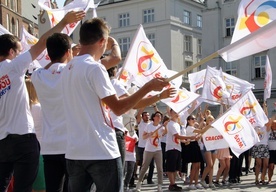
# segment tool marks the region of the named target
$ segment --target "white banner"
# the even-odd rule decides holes
[[[216,130],[217,129],[210,127],[202,136],[203,142],[205,146],[208,151],[212,150],[221,149],[229,147],[228,143],[225,141],[221,133]]]

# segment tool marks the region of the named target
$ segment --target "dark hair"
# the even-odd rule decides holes
[[[16,50],[18,47],[18,42],[20,41],[16,36],[9,34],[4,34],[0,36],[0,56],[4,56],[5,57],[9,55],[10,48],[11,49]]]
[[[46,42],[47,51],[50,58],[52,62],[58,62],[65,54],[69,49],[71,49],[72,40],[67,34],[57,33],[52,34],[54,35],[49,36]]]
[[[159,111],[157,111],[151,115],[151,119],[153,122],[153,118],[157,115],[155,114],[160,114],[161,116],[161,120],[163,118],[163,114]]]
[[[189,124],[188,121],[192,119],[195,119],[195,116],[193,115],[189,115],[186,120],[187,120],[186,128]]]
[[[167,121],[171,119],[166,115],[165,115],[163,119],[162,124],[163,124]]]
[[[143,112],[142,113],[142,118],[145,114],[149,113],[145,111]]]
[[[103,19],[99,18],[94,18],[92,19],[86,20],[81,26],[79,33],[80,39],[80,44],[85,45],[93,44],[103,38],[107,38],[109,34],[110,30],[106,23]]]
[[[114,77],[115,75],[115,71],[113,70],[117,69],[117,66],[113,66],[115,67],[112,67],[107,70],[109,77]]]

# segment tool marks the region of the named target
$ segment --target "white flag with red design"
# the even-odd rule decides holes
[[[240,154],[249,149],[253,146],[258,142],[259,142],[259,138],[253,127],[246,117],[240,113],[238,108],[237,105],[233,105],[230,110],[225,113],[218,119],[213,123],[212,124],[213,127],[218,130],[228,144],[234,154],[235,154],[238,158]]]
[[[263,127],[268,121],[268,119],[265,113],[254,95],[252,91],[248,91],[246,94],[239,99],[234,106],[239,110],[242,115],[244,115],[254,128],[255,127]]]
[[[199,97],[201,96],[197,94],[189,91],[184,88],[180,89],[178,89],[177,92],[173,98],[162,99],[161,101],[167,105],[171,108],[177,113],[178,113],[189,105],[195,100]]]
[[[205,146],[208,151],[213,150],[219,149],[228,148],[229,146],[225,139],[223,137],[221,133],[216,129],[211,127],[202,135],[203,142]]]
[[[143,85],[149,81],[154,78],[162,77],[166,77],[168,73],[168,69],[159,55],[148,39],[146,35],[142,26],[143,25],[140,25],[132,42],[124,63],[123,68],[123,72],[124,70],[131,74],[134,78],[134,82],[138,87],[142,87]]]
[[[266,73],[264,83],[264,101],[266,101],[269,97],[270,99],[271,94],[272,78],[272,72],[270,63],[268,55],[267,54],[266,59],[265,71]]]
[[[53,27],[62,20],[62,19],[68,12],[73,11],[78,11],[82,10],[86,12],[90,9],[88,8],[96,8],[97,5],[94,4],[94,0],[75,0],[60,9],[52,9],[44,5],[45,1],[43,0],[39,0],[38,4],[43,9],[48,13],[49,19],[51,26],[52,27]],[[69,24],[64,28],[62,32],[70,36],[80,22],[79,20],[78,22]]]
[[[190,85],[190,89],[192,92],[196,92],[199,89],[203,87],[205,79],[206,69],[203,69],[203,70],[196,72],[188,74],[188,78]]]
[[[32,46],[38,42],[38,38],[37,38],[29,33],[27,31],[24,27],[22,27],[22,31],[21,42],[23,49],[23,51],[26,51],[30,49],[31,47]],[[35,59],[30,66],[30,68],[34,68],[45,67],[47,64],[51,62],[46,49]]]
[[[212,101],[229,105],[233,105],[237,100],[249,90],[255,87],[254,86],[254,85],[248,82],[233,76],[226,73],[222,72],[222,70],[217,70],[208,66],[207,65],[206,77],[205,75],[205,80],[202,92],[202,98],[206,99],[208,101]]]
[[[233,35],[231,43],[233,43],[242,38],[256,31],[267,24],[276,19],[276,1],[266,0],[242,0],[239,5],[238,12],[238,17]]]

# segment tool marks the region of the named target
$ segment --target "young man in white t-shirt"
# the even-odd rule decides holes
[[[153,90],[159,91],[169,84],[165,80],[160,78],[154,79],[146,84],[135,93],[127,98],[119,99],[118,98],[105,69],[103,65],[97,62],[103,54],[106,48],[109,31],[109,27],[105,24],[103,20],[98,18],[94,18],[84,22],[80,29],[80,39],[81,49],[79,55],[73,58],[64,69],[61,77],[63,92],[65,112],[68,134],[66,155],[69,178],[69,188],[73,191],[86,191],[90,189],[91,183],[95,183],[98,191],[123,191],[122,185],[123,174],[121,161],[114,128],[112,128],[111,122],[108,113],[109,108],[117,115],[121,115],[132,108],[148,93]],[[155,96],[157,102],[160,98]]]
[[[63,109],[63,103],[62,90],[60,78],[63,69],[69,61],[73,58],[71,46],[72,40],[68,35],[60,33],[55,33],[47,39],[46,45],[48,54],[51,60],[51,64],[48,65],[48,69],[40,68],[32,73],[31,78],[36,90],[41,106],[43,117],[43,130],[41,144],[41,154],[43,155],[45,180],[46,186],[46,191],[58,191],[62,192],[68,191],[68,174],[66,168],[65,154],[67,138],[65,117]]]
[[[0,92],[0,158],[0,191],[5,191],[9,184],[12,174],[14,178],[14,191],[17,192],[21,191],[32,192],[32,185],[36,177],[38,168],[39,146],[37,139],[34,133],[34,129],[33,120],[30,111],[26,88],[24,78],[29,65],[45,48],[45,44],[47,37],[56,32],[60,32],[67,24],[76,22],[83,18],[85,14],[82,10],[79,12],[70,12],[57,25],[41,36],[40,40],[27,51],[22,54],[20,54],[22,47],[19,39],[12,35],[6,34],[0,36],[0,85],[1,83]]]

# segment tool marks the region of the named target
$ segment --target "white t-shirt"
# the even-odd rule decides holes
[[[119,129],[124,132],[128,130],[124,127],[123,120],[123,116],[119,116],[115,115],[111,110],[110,112],[110,116],[112,120],[113,124],[114,127]],[[123,95],[128,94],[128,92],[122,84],[118,79],[113,78],[112,80],[111,78],[111,82],[115,90],[118,97],[122,96]]]
[[[161,138],[163,133],[165,129],[164,126],[157,131],[150,137],[146,139],[145,151],[153,152],[161,150],[161,142],[160,138]],[[153,132],[162,125],[158,124],[157,126],[153,125],[153,122],[149,123],[151,124],[148,124],[144,132],[148,133]]]
[[[268,145],[269,132],[268,134],[266,126],[262,126],[264,127],[255,127],[255,130],[257,134],[259,137],[260,142],[256,143],[255,146],[264,145]]]
[[[195,128],[192,126],[187,126],[186,129],[186,136],[196,136],[196,133],[194,133]]]
[[[184,127],[186,127],[187,122],[187,118],[189,115],[188,110],[185,110],[179,113],[180,124]]]
[[[106,70],[104,66],[94,60],[92,56],[86,54],[84,55],[74,57],[67,65],[64,69],[61,76],[63,96],[64,105],[67,128],[67,143],[66,158],[76,160],[99,160],[112,159],[120,157],[119,149],[117,144],[115,132],[111,125],[110,117],[108,107],[100,100],[106,97],[117,94],[116,93],[111,83]]]
[[[31,78],[34,85],[40,102],[42,107],[43,123],[43,128],[41,144],[41,154],[45,155],[48,154],[65,154],[66,150],[67,135],[65,117],[63,103],[63,99],[61,83],[61,75],[62,71],[66,65],[62,63],[55,63],[48,69],[41,68],[33,72]]]
[[[30,111],[28,94],[25,83],[25,73],[29,65],[32,61],[31,53],[28,51],[21,54],[12,60],[7,60],[0,62],[0,140],[5,138],[9,134],[17,134],[21,135],[35,132],[33,119]]]
[[[139,138],[138,147],[143,148],[145,148],[146,142],[147,141],[143,139],[143,134],[147,126],[150,122],[145,122],[142,120],[138,125],[138,130]]]
[[[34,122],[34,126],[37,138],[40,144],[41,144],[42,134],[42,126],[43,128],[42,121],[43,123],[42,116],[41,107],[40,103],[36,103],[38,104],[33,104],[31,107],[31,112]]]
[[[178,134],[180,135],[180,126],[177,122],[171,121],[170,121],[167,126],[167,130],[166,145],[166,151],[175,149],[176,150],[181,151],[181,143],[179,139],[178,139],[173,135]]]
[[[132,152],[126,151],[125,156],[125,161],[131,161],[136,162],[136,154],[135,150]],[[138,141],[138,137],[135,131],[134,131],[132,136],[130,136],[129,132],[127,132],[127,136],[132,137],[134,140],[135,138],[137,142]]]
[[[271,130],[269,133],[269,138],[268,142],[269,150],[276,150],[276,131]]]

